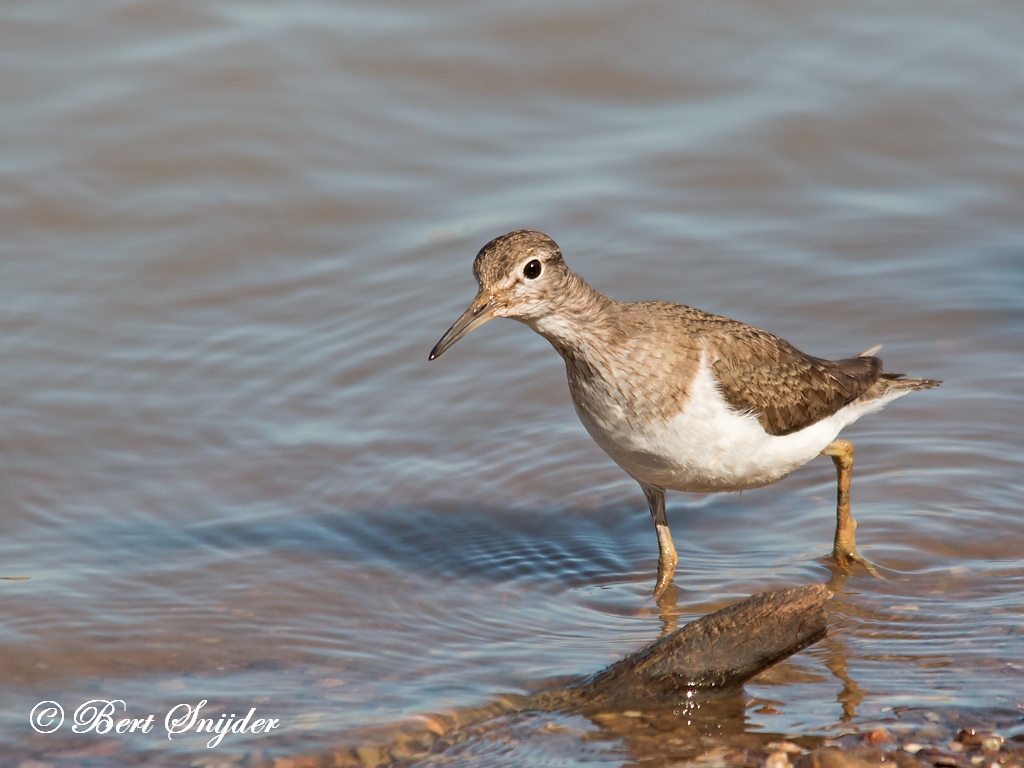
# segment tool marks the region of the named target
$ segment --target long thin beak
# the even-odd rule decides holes
[[[478,295],[476,299],[448,330],[433,348],[429,356],[429,360],[434,360],[460,339],[476,328],[485,323],[494,317],[493,308],[487,297]]]

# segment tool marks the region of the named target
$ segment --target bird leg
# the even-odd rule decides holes
[[[855,536],[857,525],[850,512],[850,488],[854,451],[854,446],[848,440],[836,439],[821,452],[831,457],[836,468],[838,485],[837,498],[837,524],[834,542],[833,556],[837,564],[845,569],[853,562],[860,564],[874,576],[881,578],[874,566],[861,556],[856,549]]]
[[[658,577],[654,592],[656,598],[662,595],[671,582],[678,560],[677,555],[668,526],[665,508],[665,493],[663,489],[642,484],[642,488],[646,497],[655,526],[659,545],[659,562]]]

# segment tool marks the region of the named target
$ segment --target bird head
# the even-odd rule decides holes
[[[493,239],[481,249],[474,260],[473,271],[479,285],[477,296],[466,310],[432,349],[429,359],[433,360],[471,331],[495,317],[507,317],[530,323],[555,311],[570,275],[557,244],[549,237],[539,232],[530,230],[518,230]]]

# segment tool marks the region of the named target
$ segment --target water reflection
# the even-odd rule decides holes
[[[863,700],[865,695],[855,680],[850,676],[849,651],[841,636],[835,632],[831,632],[829,636],[822,641],[821,646],[825,650],[824,663],[831,673],[842,685],[841,691],[837,694],[837,702],[841,705],[842,713],[839,723],[851,723],[857,717],[857,708]],[[835,595],[835,601],[838,611],[844,599],[855,598],[856,592],[848,592],[847,587],[852,575],[849,569],[842,568],[830,560],[827,563],[831,576],[825,586]],[[877,570],[871,574],[873,578],[883,578]]]
[[[659,615],[662,624],[661,633],[662,637],[675,631],[678,627],[678,622],[681,611],[678,604],[679,600],[679,591],[675,584],[671,583],[656,599],[656,603],[659,610]]]
[[[831,636],[821,643],[826,652],[825,657],[825,665],[836,679],[841,682],[842,688],[836,698],[842,709],[842,715],[839,722],[844,723],[852,722],[857,717],[857,708],[862,702],[865,695],[857,683],[851,676],[849,670],[849,652],[841,638]]]

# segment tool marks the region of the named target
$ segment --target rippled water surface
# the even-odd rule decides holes
[[[425,728],[559,677],[591,673],[687,619],[764,588],[826,581],[834,520],[834,469],[823,457],[774,486],[738,495],[669,496],[669,516],[681,560],[672,603],[650,599],[658,548],[640,489],[593,444],[573,413],[560,360],[541,337],[508,320],[487,325],[431,364],[426,352],[473,297],[472,257],[489,238],[518,227],[542,229],[558,241],[570,266],[615,298],[678,300],[777,332],[811,354],[842,358],[881,342],[887,368],[946,381],[940,389],[912,395],[844,432],[858,447],[853,496],[860,548],[886,577],[839,580],[830,638],[747,686],[747,699],[699,727],[729,746],[763,734],[834,735],[928,712],[974,712],[1023,729],[1024,688],[1024,5],[1008,2],[605,2],[271,3],[248,0],[16,0],[0,5],[0,576],[0,610],[0,748],[12,764],[41,757],[153,761],[206,758],[205,738],[150,735],[35,734],[28,719],[35,702],[122,698],[134,718],[207,699],[213,713],[257,711],[283,724],[272,736],[227,738],[217,752],[257,763],[266,756],[345,753],[373,765],[373,749],[413,723]],[[441,739],[427,764],[623,764],[682,755],[678,721],[653,725],[525,713]]]

